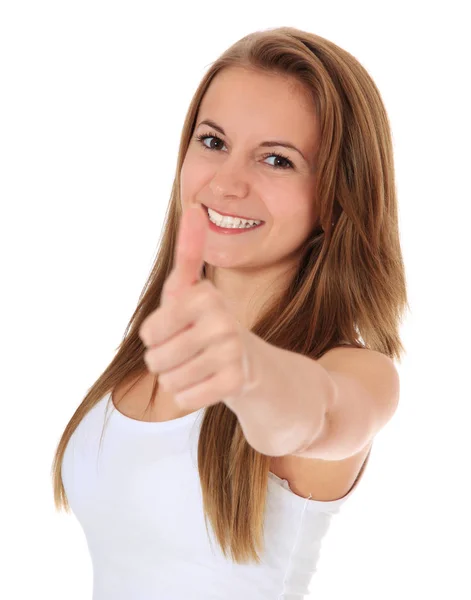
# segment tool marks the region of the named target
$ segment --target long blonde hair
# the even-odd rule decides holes
[[[281,27],[252,33],[237,41],[212,64],[194,94],[182,130],[176,173],[156,259],[114,358],[92,386],[66,426],[54,456],[52,474],[56,509],[70,511],[61,476],[62,459],[69,439],[85,415],[120,382],[142,377],[147,371],[143,358],[145,348],[138,334],[142,321],[159,306],[163,284],[171,271],[180,216],[180,171],[194,128],[201,101],[213,77],[225,67],[238,66],[290,77],[299,82],[313,95],[320,126],[316,199],[320,209],[319,225],[307,240],[297,268],[287,288],[259,316],[251,331],[275,346],[318,359],[328,350],[345,341],[354,346],[373,349],[400,361],[404,352],[399,333],[400,322],[408,306],[405,276],[398,227],[398,212],[390,125],[379,91],[367,72],[353,56],[327,39],[290,27]],[[263,527],[270,457],[257,452],[247,443],[234,413],[221,402],[205,409],[198,446],[198,464],[206,523],[210,522],[222,552],[237,563],[260,562],[259,551],[263,551]],[[154,403],[158,384],[154,383],[148,406]]]

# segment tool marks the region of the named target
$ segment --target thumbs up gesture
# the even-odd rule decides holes
[[[249,382],[248,330],[241,326],[230,311],[224,297],[209,280],[201,280],[200,277],[204,263],[203,257],[206,240],[209,230],[207,217],[201,205],[192,205],[182,213],[173,268],[163,287],[160,307],[154,311],[144,320],[139,331],[140,337],[147,349],[144,358],[149,371],[158,375],[159,383],[165,390],[175,395],[175,400],[183,409],[194,410],[222,401],[236,398],[251,386]]]

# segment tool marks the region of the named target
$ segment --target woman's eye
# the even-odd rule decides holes
[[[275,164],[268,165],[274,168],[274,169],[281,170],[293,169],[293,163],[286,157],[280,154],[268,153],[263,156],[264,159],[270,158],[274,158],[276,160],[283,161],[286,166],[282,166]],[[212,151],[216,151],[220,149],[219,147],[211,147],[211,142],[207,145],[205,140],[217,140],[217,143],[224,143],[221,139],[216,136],[206,134],[200,135],[195,138],[202,144],[205,149]]]
[[[209,139],[216,140],[219,142],[223,142],[222,141],[221,139],[214,136],[203,136],[202,141],[203,145],[211,149],[218,149],[216,148],[211,148],[211,142],[208,147],[204,142]]]
[[[288,159],[284,157],[279,155],[271,154],[266,157],[267,159],[269,158],[273,158],[278,161],[284,162],[284,163],[289,165],[289,168],[291,168],[292,164]],[[272,166],[275,168],[285,169],[288,167],[284,167],[279,165],[273,164]]]

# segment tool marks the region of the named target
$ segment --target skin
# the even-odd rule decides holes
[[[198,203],[235,215],[248,216],[265,222],[262,227],[239,235],[223,235],[210,231],[204,256],[208,277],[223,294],[240,323],[249,328],[257,313],[274,292],[284,287],[302,252],[304,243],[318,222],[318,210],[314,196],[316,155],[319,139],[319,128],[313,100],[299,82],[292,78],[237,67],[223,69],[212,81],[201,103],[194,131],[181,169],[181,198],[183,211],[191,204]],[[288,141],[300,150],[303,156],[295,150],[281,146],[259,147],[266,140]],[[199,124],[206,119],[213,121],[224,130],[225,136],[213,127]],[[195,137],[202,134],[211,135],[200,142]],[[275,156],[280,152],[288,158],[292,166],[283,158]]]

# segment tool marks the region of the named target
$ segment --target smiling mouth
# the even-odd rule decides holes
[[[254,221],[260,221],[260,223],[264,223],[264,221],[253,217],[247,217],[239,215],[234,215],[228,214],[205,205],[201,205],[207,210],[209,208],[214,211],[223,216],[225,216],[233,218],[237,218],[245,220]]]

